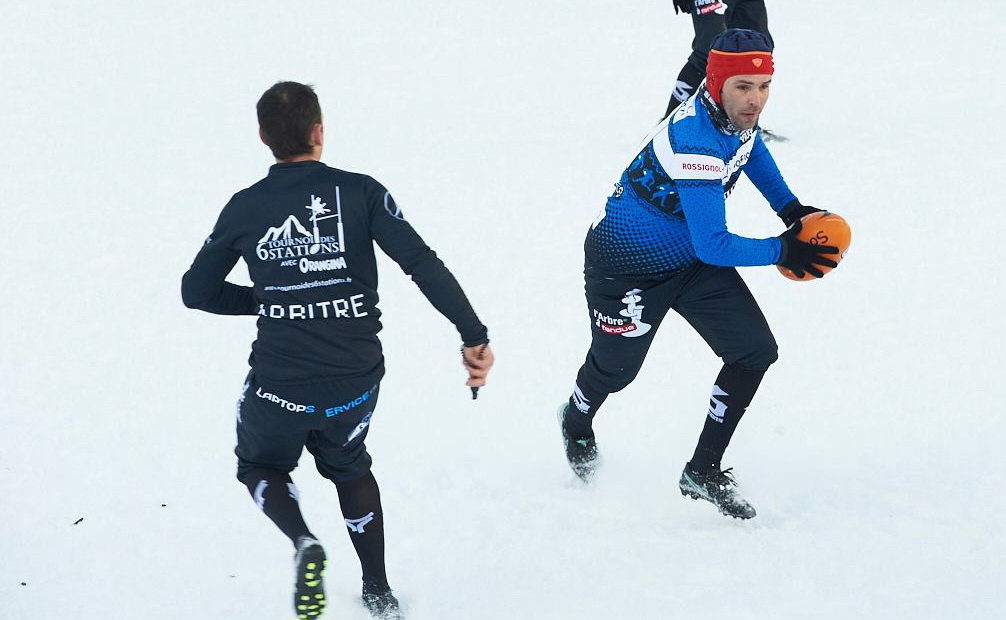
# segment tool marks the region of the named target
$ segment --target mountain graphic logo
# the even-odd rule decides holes
[[[309,204],[304,207],[309,210],[308,226],[303,225],[295,214],[291,214],[278,226],[269,227],[257,243],[256,254],[261,261],[283,261],[287,265],[298,265],[302,272],[345,268],[345,258],[333,259],[319,258],[325,255],[345,254],[345,235],[342,214],[340,189],[337,185],[334,189],[335,211],[328,208],[322,197],[311,194]],[[319,222],[335,218],[335,222],[326,224],[329,234],[323,234]],[[333,236],[331,228],[332,224],[336,227]]]
[[[298,232],[300,237],[311,237],[312,233],[301,224],[295,215],[291,214],[284,223],[276,227],[270,227],[262,238],[257,243],[262,244],[281,239],[290,239],[294,237],[293,232],[294,228]]]

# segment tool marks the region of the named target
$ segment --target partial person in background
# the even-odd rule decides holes
[[[838,254],[835,247],[800,242],[801,217],[820,210],[800,203],[785,181],[759,134],[757,120],[767,101],[774,71],[771,41],[759,32],[733,28],[720,34],[711,46],[705,84],[652,131],[645,145],[628,166],[585,238],[585,291],[592,339],[569,398],[557,411],[567,460],[575,474],[589,483],[601,461],[592,423],[608,396],[623,389],[635,379],[664,316],[673,309],[697,331],[723,363],[712,388],[705,422],[692,456],[681,472],[678,485],[682,494],[711,502],[725,515],[745,519],[755,517],[757,511],[738,492],[730,469],[720,468],[724,452],[769,366],[777,360],[777,344],[762,311],[735,266],[781,265],[800,275],[823,276],[819,266],[836,266],[826,255]],[[728,231],[724,203],[743,171],[789,229],[775,238],[747,238]],[[669,401],[652,415],[665,416],[678,408]]]
[[[675,108],[690,97],[705,77],[707,60],[711,45],[716,36],[729,28],[735,28],[755,30],[763,34],[771,47],[775,46],[768,28],[768,19],[764,0],[672,0],[676,13],[682,13],[691,15],[694,30],[691,53],[680,71],[663,118],[669,117]],[[762,138],[766,140],[786,140],[770,131],[761,129]]]
[[[182,281],[182,298],[187,307],[224,315],[258,315],[258,338],[252,345],[249,371],[237,407],[237,475],[257,504],[294,545],[296,573],[294,607],[300,620],[318,618],[326,604],[323,581],[327,555],[302,516],[298,491],[290,476],[305,446],[314,457],[318,472],[335,484],[348,532],[362,566],[362,601],[373,616],[385,620],[403,617],[386,575],[383,514],[379,490],[364,442],[374,415],[384,369],[379,320],[375,242],[410,276],[433,305],[458,328],[462,342],[462,358],[472,390],[484,384],[493,359],[486,331],[453,275],[410,225],[388,191],[370,176],[331,168],[321,162],[324,133],[320,104],[312,87],[294,82],[279,82],[267,90],[257,103],[259,135],[276,158],[266,177],[231,198]],[[244,258],[254,287],[237,286],[225,280],[238,260]]]

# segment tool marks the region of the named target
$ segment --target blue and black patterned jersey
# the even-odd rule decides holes
[[[779,259],[780,243],[776,238],[758,239],[743,237],[729,232],[726,224],[725,201],[743,171],[777,213],[796,199],[786,184],[756,128],[743,131],[734,130],[702,88],[651,133],[644,147],[624,171],[615,190],[589,231],[585,243],[586,273],[605,277],[636,276],[658,276],[679,271],[698,261],[721,266],[750,266],[775,264]]]

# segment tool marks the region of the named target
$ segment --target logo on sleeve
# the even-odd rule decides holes
[[[386,192],[384,196],[384,209],[390,216],[398,220],[404,220],[404,216],[401,210],[389,192]]]
[[[291,214],[278,226],[270,227],[258,242],[255,255],[262,261],[280,261],[281,266],[297,266],[302,273],[343,269],[347,266],[345,256],[333,256],[346,253],[339,186],[335,187],[336,208],[334,213],[321,198],[312,194],[310,204],[304,207],[309,210],[308,223],[310,227],[304,226],[295,214]],[[327,232],[336,234],[323,234],[320,222],[335,218],[335,230],[331,231],[331,224],[325,224]]]

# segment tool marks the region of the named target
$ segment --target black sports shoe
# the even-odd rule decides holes
[[[575,438],[568,434],[565,424],[565,416],[571,408],[568,401],[557,410],[557,417],[559,422],[567,460],[574,473],[585,483],[590,483],[600,463],[600,456],[594,436]]]
[[[714,466],[709,472],[702,474],[695,472],[686,464],[679,481],[679,487],[683,496],[689,496],[695,499],[703,499],[712,503],[725,515],[742,519],[749,519],[756,516],[756,511],[735,489],[737,484],[731,473],[731,468],[721,471],[719,465]]]
[[[305,535],[298,538],[295,560],[296,568],[296,577],[294,601],[295,610],[301,620],[307,620],[318,618],[324,610],[326,603],[323,584],[323,577],[327,563],[325,552],[320,543],[312,536]]]
[[[400,609],[399,602],[390,589],[384,592],[368,592],[365,588],[362,595],[362,600],[364,605],[372,616],[378,620],[402,620],[404,617]]]

